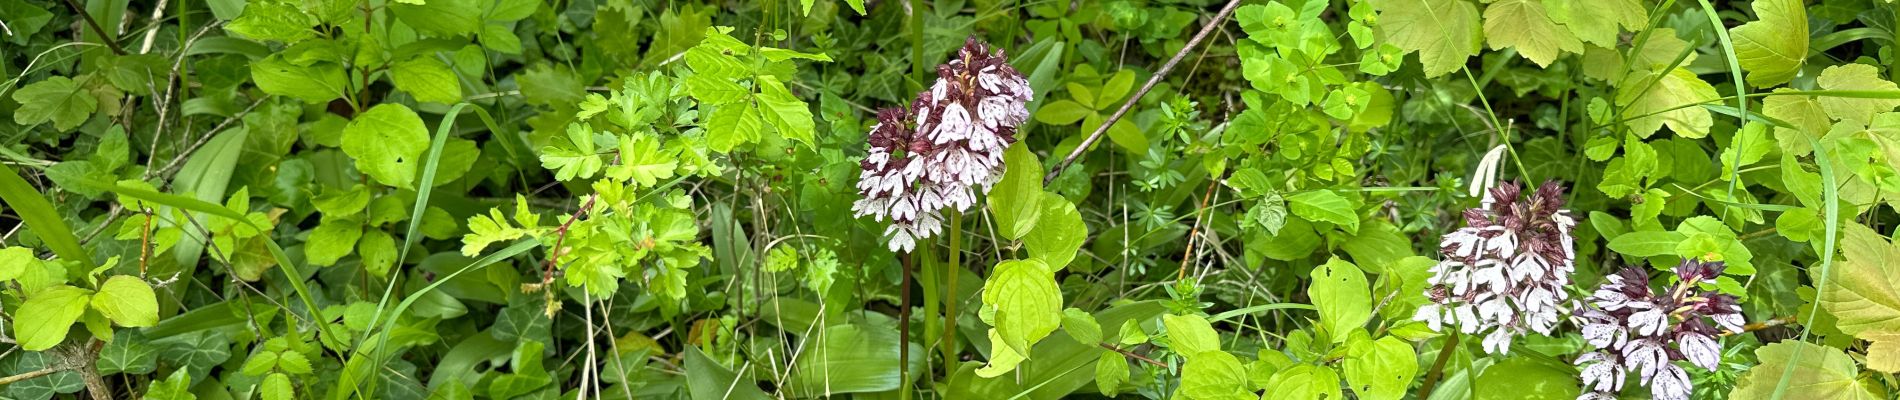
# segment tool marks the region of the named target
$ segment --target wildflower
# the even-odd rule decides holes
[[[1026,105],[1034,96],[1024,76],[1007,64],[1004,54],[971,37],[957,53],[957,57],[937,68],[938,80],[927,90],[918,94],[908,108],[881,109],[869,136],[870,151],[862,161],[858,188],[862,198],[852,205],[855,216],[873,216],[877,221],[891,220],[885,231],[892,251],[912,251],[916,241],[940,234],[943,208],[964,212],[976,203],[977,189],[985,193],[1002,177],[1003,151],[1016,140],[1015,131],[1029,116]]]
[[[1466,226],[1445,235],[1441,241],[1442,260],[1432,268],[1427,297],[1433,302],[1420,308],[1414,316],[1436,331],[1444,325],[1454,325],[1466,334],[1483,335],[1482,346],[1488,353],[1507,353],[1514,338],[1531,331],[1548,335],[1559,321],[1559,305],[1569,300],[1565,288],[1574,269],[1573,230],[1576,223],[1563,208],[1563,188],[1555,182],[1548,182],[1527,197],[1521,196],[1521,188],[1512,182],[1486,190],[1482,207],[1465,210]]]
[[[1612,275],[1586,300],[1588,304],[1574,315],[1580,325],[1585,341],[1597,350],[1577,358],[1583,384],[1590,391],[1578,399],[1614,398],[1621,390],[1627,372],[1637,372],[1641,383],[1649,388],[1654,400],[1688,399],[1693,387],[1686,370],[1675,361],[1684,361],[1693,366],[1713,371],[1720,361],[1721,345],[1717,339],[1721,331],[1740,332],[1742,328],[1739,306],[1731,295],[1698,289],[1700,283],[1712,283],[1725,266],[1719,262],[1704,263],[1686,260],[1675,268],[1678,280],[1665,293],[1656,293],[1649,287],[1649,276],[1643,269],[1629,268]]]

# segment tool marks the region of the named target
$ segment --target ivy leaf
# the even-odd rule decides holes
[[[1371,316],[1372,299],[1369,286],[1363,273],[1354,265],[1336,257],[1313,269],[1310,275],[1314,282],[1307,288],[1307,294],[1319,311],[1323,328],[1330,334],[1332,343],[1344,343],[1352,332],[1360,331]]]
[[[122,373],[137,375],[155,372],[157,365],[157,349],[153,346],[136,330],[127,330],[118,334],[114,341],[109,342],[101,349],[97,365],[100,375],[108,375]]]
[[[1042,166],[1034,154],[1027,149],[1028,144],[1012,144],[1004,153],[1005,172],[1000,181],[992,187],[987,205],[994,216],[999,230],[1004,237],[1011,239],[1019,239],[1029,234],[1038,222],[1043,209],[1041,201],[1043,194],[1041,181],[1043,173]]]
[[[1642,116],[1625,122],[1638,137],[1647,138],[1657,130],[1666,125],[1679,136],[1693,139],[1706,137],[1713,123],[1711,113],[1704,108],[1692,106],[1718,100],[1720,96],[1712,86],[1685,68],[1679,68],[1661,75],[1645,74],[1629,74],[1622,87],[1633,88],[1648,87],[1648,90],[1626,90],[1618,94],[1617,104],[1624,107],[1624,116]],[[1650,79],[1657,79],[1653,84],[1645,85]]]
[[[429,146],[427,129],[417,114],[406,106],[394,103],[382,103],[359,115],[344,128],[342,139],[342,150],[355,160],[356,168],[382,184],[399,188],[411,189],[416,176],[420,159]]]
[[[67,285],[61,285],[32,293],[15,312],[14,325],[14,333],[21,349],[32,351],[41,351],[51,348],[64,340],[70,327],[86,311],[91,292],[87,290]]]
[[[1477,7],[1467,0],[1373,0],[1372,5],[1380,11],[1379,31],[1384,40],[1408,52],[1418,51],[1426,77],[1437,77],[1457,70],[1462,67],[1467,59],[1478,51],[1480,25]]]
[[[1869,400],[1880,398],[1859,383],[1858,377],[1860,373],[1852,357],[1836,348],[1794,340],[1785,340],[1756,348],[1755,354],[1760,363],[1743,375],[1729,395],[1730,399],[1747,400],[1770,399],[1782,384],[1781,380],[1785,373],[1790,378],[1785,385],[1790,388],[1799,388],[1799,396],[1787,396],[1818,400]]]
[[[1345,379],[1354,393],[1362,400],[1401,399],[1417,372],[1418,366],[1414,349],[1403,340],[1390,336],[1383,337],[1375,341],[1362,333],[1354,334],[1347,344],[1347,356],[1343,362]]]
[[[1076,206],[1065,198],[1054,193],[1044,192],[1040,202],[1041,212],[1032,230],[1023,238],[1024,244],[1031,257],[1039,258],[1053,269],[1060,269],[1072,262],[1088,235],[1087,227],[1077,211]]]
[[[155,293],[151,286],[137,277],[126,275],[114,275],[101,285],[99,290],[91,298],[92,307],[120,326],[133,327],[153,327],[158,321],[158,308]]]
[[[1052,271],[1038,259],[1004,261],[997,265],[984,287],[983,304],[994,311],[995,326],[1003,344],[1018,354],[1027,355],[1031,346],[1055,330],[1060,324],[1062,294],[1055,282]]]
[[[98,99],[81,89],[77,83],[70,78],[59,76],[55,76],[20,88],[14,92],[12,98],[20,105],[14,112],[14,122],[20,125],[34,125],[51,121],[58,131],[67,131],[78,126],[94,113],[98,105]]]
[[[1359,216],[1349,201],[1331,190],[1312,190],[1285,197],[1290,210],[1294,214],[1312,221],[1320,221],[1329,222],[1340,226],[1349,233],[1357,232],[1359,225]]]
[[[446,63],[432,56],[424,55],[396,63],[391,67],[390,76],[393,83],[397,88],[407,92],[418,101],[451,104],[459,102],[463,95],[459,81]]]
[[[1808,19],[1802,0],[1754,0],[1751,5],[1759,19],[1730,29],[1736,58],[1743,70],[1748,71],[1746,82],[1757,87],[1770,87],[1790,81],[1803,66],[1809,50]]]
[[[1844,333],[1873,342],[1868,355],[1868,367],[1885,372],[1900,372],[1900,288],[1900,273],[1893,272],[1893,266],[1900,263],[1900,248],[1890,243],[1883,235],[1861,224],[1846,224],[1841,243],[1843,259],[1828,278],[1827,289],[1823,291],[1819,303],[1837,319],[1836,326]]]
[[[1864,91],[1891,91],[1900,90],[1900,86],[1881,78],[1880,68],[1864,64],[1846,64],[1825,68],[1817,79],[1816,84],[1823,90]],[[1891,111],[1900,104],[1900,99],[1851,98],[1845,97],[1827,96],[1818,99],[1821,107],[1831,118],[1864,126],[1870,122],[1875,114]]]
[[[1548,15],[1542,2],[1533,0],[1502,0],[1489,5],[1484,12],[1484,36],[1491,49],[1500,50],[1509,47],[1518,49],[1519,54],[1545,68],[1563,52],[1580,53],[1584,51],[1582,43],[1572,32],[1554,23]]]

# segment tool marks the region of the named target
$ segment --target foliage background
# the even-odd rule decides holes
[[[1505,145],[1504,180],[1562,182],[1579,228],[1575,298],[1624,266],[1666,271],[1686,256],[1731,266],[1711,288],[1742,297],[1750,331],[1725,337],[1721,368],[1694,373],[1695,398],[1892,398],[1900,387],[1900,253],[1889,242],[1900,178],[1900,86],[1894,85],[1896,6],[1884,0],[1651,1],[1647,0],[1277,0],[941,1],[313,0],[0,0],[0,184],[1,398],[800,398],[830,395],[870,398],[1575,398],[1580,390],[1573,359],[1586,347],[1574,329],[1521,340],[1508,356],[1414,323],[1438,236],[1459,226],[1480,157]],[[1008,173],[976,211],[951,219],[952,233],[910,256],[885,250],[882,225],[850,212],[873,109],[906,103],[969,36],[997,45],[1035,88],[1034,116],[1007,155]],[[1188,47],[1192,34],[1211,24],[1206,41]],[[1108,139],[1075,151],[1095,131]],[[1633,379],[1625,397],[1648,397]]]

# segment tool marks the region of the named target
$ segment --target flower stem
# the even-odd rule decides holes
[[[1444,369],[1461,338],[1460,332],[1453,330],[1447,338],[1432,367],[1428,372],[1418,392],[1417,399],[1428,399],[1443,375]]]
[[[900,286],[900,306],[898,324],[900,331],[900,337],[899,346],[900,356],[898,360],[902,384],[899,389],[901,399],[910,400],[912,381],[908,369],[909,330],[911,307],[910,287],[912,282],[912,273],[911,273],[913,253],[907,253],[898,255],[902,262],[902,282]]]
[[[949,220],[949,261],[944,267],[946,289],[942,296],[944,304],[944,331],[942,336],[945,371],[946,375],[954,374],[958,360],[957,354],[956,329],[958,325],[957,305],[960,300],[957,289],[957,280],[960,273],[961,237],[961,213],[952,213]]]

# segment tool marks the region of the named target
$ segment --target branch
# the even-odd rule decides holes
[[[126,55],[127,53],[116,41],[113,35],[108,34],[88,12],[81,6],[73,0],[64,0],[76,13],[80,15],[87,24],[96,34],[100,36],[100,41],[106,45],[118,55]]]
[[[1128,358],[1144,362],[1162,368],[1168,368],[1167,364],[1155,360],[1106,343],[1097,343],[1101,347],[1119,353]]]
[[[62,366],[55,366],[35,371],[4,377],[0,377],[0,386],[3,386],[49,375],[59,372],[65,371],[69,368]]]
[[[1186,45],[1173,56],[1132,96],[1114,113],[1100,125],[1067,156],[1052,167],[1045,177],[1043,183],[1047,185],[1055,179],[1063,169],[1073,162],[1103,136],[1110,127],[1129,112],[1137,102],[1155,86],[1189,53],[1230,16],[1239,4],[1241,0],[1230,0]]]

